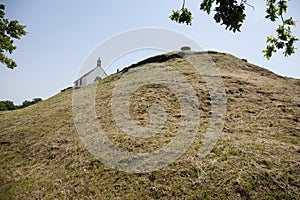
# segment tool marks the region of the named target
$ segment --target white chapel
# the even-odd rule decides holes
[[[108,76],[101,66],[101,61],[100,56],[97,61],[97,66],[90,71],[85,74],[79,78],[75,81],[74,82],[75,87],[85,86],[93,83],[97,81],[106,77]]]

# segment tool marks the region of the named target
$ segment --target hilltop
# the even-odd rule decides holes
[[[149,123],[148,106],[155,102],[164,106],[168,115],[166,124],[161,134],[145,139],[131,137],[125,134],[116,126],[110,106],[112,93],[116,83],[122,76],[136,70],[143,70],[146,66],[167,65],[181,72],[196,91],[201,115],[199,123],[200,127],[193,143],[181,157],[169,166],[157,171],[133,174],[115,170],[104,165],[90,154],[81,140],[74,124],[72,108],[72,89],[66,90],[46,100],[19,110],[0,112],[0,199],[173,199],[299,199],[300,193],[300,80],[281,76],[228,54],[215,52],[208,52],[219,71],[224,83],[227,101],[226,119],[220,138],[210,153],[205,158],[198,158],[197,153],[201,145],[211,117],[211,98],[203,78],[195,74],[191,65],[182,58],[191,55],[199,59],[203,58],[204,52],[190,52],[189,54],[171,53],[150,58],[133,65],[96,83],[97,88],[95,102],[96,113],[100,125],[110,139],[118,146],[129,151],[142,153],[149,152],[162,147],[170,141],[178,129],[181,116],[177,99],[169,89],[158,84],[152,84],[140,88],[132,94],[130,107],[132,118],[139,124],[143,125]]]

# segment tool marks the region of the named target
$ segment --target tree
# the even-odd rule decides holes
[[[13,52],[16,48],[13,43],[14,43],[14,39],[20,39],[21,37],[26,35],[26,31],[24,30],[26,26],[22,25],[16,20],[10,20],[5,18],[5,14],[4,9],[5,11],[5,5],[1,4],[0,5],[0,62],[4,64],[9,68],[13,69],[17,66],[16,62],[12,59],[7,57],[5,54],[6,53],[12,54]]]
[[[7,100],[5,101],[0,101],[0,111],[13,110],[17,108],[12,101]]]
[[[0,111],[6,111],[7,110],[6,106],[4,102],[0,101]]]
[[[20,105],[16,105],[11,101],[7,100],[3,101],[0,101],[0,111],[3,111],[12,110],[24,108],[31,105],[35,104],[43,100],[40,98],[35,98],[31,101],[30,100],[26,100]]]
[[[266,0],[266,14],[265,18],[273,22],[280,22],[276,31],[276,36],[270,35],[272,36],[267,37],[267,44],[266,48],[263,52],[264,56],[269,60],[277,50],[283,50],[284,56],[290,56],[296,52],[296,48],[294,47],[294,43],[299,39],[292,34],[291,28],[296,26],[295,20],[291,17],[287,19],[284,18],[284,14],[287,12],[288,4],[286,0]],[[225,25],[225,28],[230,30],[234,32],[239,31],[244,21],[246,16],[245,11],[245,5],[252,7],[254,10],[254,7],[247,3],[247,0],[243,0],[239,3],[235,0],[202,0],[200,6],[200,10],[204,11],[209,15],[213,9],[215,11],[214,16],[214,20],[222,25]],[[191,25],[193,19],[192,14],[185,6],[185,0],[183,0],[183,4],[181,10],[173,10],[169,18],[173,21],[180,23],[186,23],[187,25]]]
[[[23,104],[17,107],[21,108],[24,108],[31,105],[35,104],[43,100],[40,98],[35,98],[31,101],[30,100],[26,100],[22,103]]]

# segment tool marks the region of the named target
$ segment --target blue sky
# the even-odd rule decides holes
[[[265,6],[265,1],[248,0],[249,3],[255,6],[255,11],[250,7],[246,7],[247,17],[240,33],[233,33],[226,31],[224,27],[215,23],[212,16],[209,16],[198,9],[201,1],[187,0],[186,6],[194,12],[193,26],[179,25],[169,20],[170,10],[181,8],[182,0],[153,0],[149,1],[141,0],[129,0],[125,1],[115,0],[106,1],[100,0],[27,0],[22,1],[12,0],[7,1],[1,0],[0,2],[6,4],[6,17],[19,20],[23,24],[27,25],[28,35],[21,40],[16,42],[17,49],[12,56],[19,66],[13,70],[0,66],[0,100],[11,100],[18,104],[36,97],[46,99],[56,94],[62,89],[72,85],[78,74],[81,65],[91,52],[100,44],[109,38],[120,33],[139,28],[150,27],[162,28],[176,31],[189,37],[200,45],[204,50],[213,50],[230,53],[241,58],[246,58],[250,62],[266,68],[281,75],[300,78],[300,55],[300,46],[298,42],[296,46],[299,50],[295,55],[287,58],[283,57],[281,53],[276,53],[269,62],[264,58],[261,51],[265,48],[265,41],[267,36],[275,33],[276,24],[271,23],[264,18]],[[293,16],[296,21],[300,22],[300,1],[292,0],[289,4],[288,16]],[[293,29],[294,33],[300,38],[299,23],[297,28]]]

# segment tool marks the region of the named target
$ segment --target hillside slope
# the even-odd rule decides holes
[[[180,115],[178,103],[171,90],[160,85],[153,84],[138,89],[131,97],[131,116],[138,124],[147,124],[149,120],[147,107],[155,102],[163,105],[168,114],[166,125],[162,133],[147,139],[133,138],[125,134],[115,125],[110,105],[111,95],[116,82],[123,74],[130,73],[132,69],[141,70],[146,66],[159,63],[170,66],[184,74],[197,93],[201,115],[196,140],[180,158],[165,168],[154,172],[133,174],[115,170],[108,168],[90,154],[81,141],[74,125],[72,109],[72,90],[66,90],[47,100],[20,110],[0,112],[0,199],[173,199],[299,199],[300,193],[300,80],[282,77],[262,68],[248,63],[229,54],[209,52],[221,74],[226,89],[227,103],[226,119],[222,134],[213,150],[204,158],[199,158],[197,154],[206,131],[211,114],[210,109],[210,97],[204,81],[195,74],[187,62],[180,57],[169,54],[142,62],[125,69],[121,72],[110,76],[97,83],[96,102],[96,111],[100,126],[115,144],[129,151],[138,152],[150,152],[167,144],[177,131]],[[191,53],[201,59],[202,53]]]

